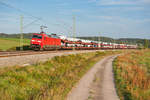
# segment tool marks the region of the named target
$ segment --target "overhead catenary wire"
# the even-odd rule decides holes
[[[35,19],[35,20],[30,23],[29,23],[23,26],[25,27],[22,28],[26,28],[32,24],[40,20],[42,21],[42,18],[38,17],[35,16],[23,10],[12,5],[2,1],[0,1],[0,5],[1,4],[9,8],[12,8],[16,10],[17,11],[22,13]]]
[[[46,24],[48,20],[45,21],[44,19],[33,15],[21,9],[16,7],[11,4],[7,3],[3,1],[0,1],[0,4],[6,7],[14,9],[19,12],[23,13],[23,14],[31,17],[35,19],[35,20],[23,26],[23,29],[28,27],[33,24],[39,21],[41,21],[45,23],[46,21]],[[60,21],[59,25],[57,24],[53,24],[53,25],[62,26],[64,27],[62,28],[65,28],[68,32],[71,31],[71,26],[66,24],[66,23],[61,20],[61,21],[57,19],[58,21],[59,23]],[[60,24],[61,22],[63,25]],[[24,18],[25,18],[25,17],[24,16]],[[69,27],[69,28],[68,29],[68,27]]]
[[[39,19],[41,18],[37,19],[28,24],[24,25],[24,27],[22,28],[26,28],[38,21],[41,20]]]
[[[7,7],[12,8],[24,14],[32,17],[36,19],[42,19],[40,18],[35,16],[27,12],[23,11],[23,10],[12,5],[2,1],[0,1],[0,5],[1,4]]]

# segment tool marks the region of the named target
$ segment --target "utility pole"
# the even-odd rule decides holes
[[[115,49],[116,48],[115,45],[115,41],[116,43],[115,38],[113,38],[113,44],[114,42],[113,46],[114,44],[113,48]]]
[[[99,38],[98,36],[99,46],[98,44],[99,48],[101,47],[100,40],[100,31],[99,33]]]
[[[73,36],[75,42],[76,34],[76,19],[74,15],[73,16]],[[73,49],[74,51],[75,49],[75,44]]]
[[[75,39],[76,35],[76,19],[74,15],[73,17],[73,36]]]
[[[69,35],[69,37],[72,37],[72,25],[68,31]]]
[[[20,51],[23,50],[23,16],[21,14],[20,19]]]

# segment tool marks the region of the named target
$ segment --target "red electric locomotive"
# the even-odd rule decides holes
[[[48,50],[57,49],[61,48],[61,39],[58,38],[57,35],[53,34],[52,35],[48,35],[43,32],[39,33],[41,34],[35,33],[33,34],[31,42],[31,48],[34,50]]]

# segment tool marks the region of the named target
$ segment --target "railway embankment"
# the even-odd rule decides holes
[[[105,51],[103,52],[98,52],[78,53],[78,54],[74,52],[74,54],[70,53],[72,55],[68,55],[70,54],[66,52],[67,56],[56,56],[49,60],[44,59],[48,61],[38,63],[24,67],[20,67],[19,65],[13,67],[9,67],[1,68],[0,71],[0,100],[13,100],[20,99],[27,100],[25,99],[32,100],[65,100],[69,92],[77,83],[80,79],[88,70],[92,68],[93,65],[101,59],[109,55],[112,55],[121,52]]]
[[[73,54],[83,53],[94,52],[99,51],[97,50],[79,50],[81,51],[77,50],[79,51],[58,51],[42,52],[18,52],[18,53],[16,52],[12,54],[13,53],[7,53],[7,55],[5,54],[6,57],[0,57],[0,68],[5,67],[18,65],[23,66],[35,64],[39,62],[43,62],[48,60],[56,56],[68,55]],[[14,55],[16,56],[11,56]]]

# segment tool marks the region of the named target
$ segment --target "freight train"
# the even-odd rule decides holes
[[[47,33],[42,32],[40,33],[34,33],[31,40],[31,48],[34,50],[52,50],[57,49],[70,50],[74,49],[79,50],[85,50],[102,49],[136,49],[137,47],[137,45],[122,44],[114,43],[103,42],[97,41],[87,40],[76,38],[69,38],[65,36],[53,34],[49,35],[45,34]]]

